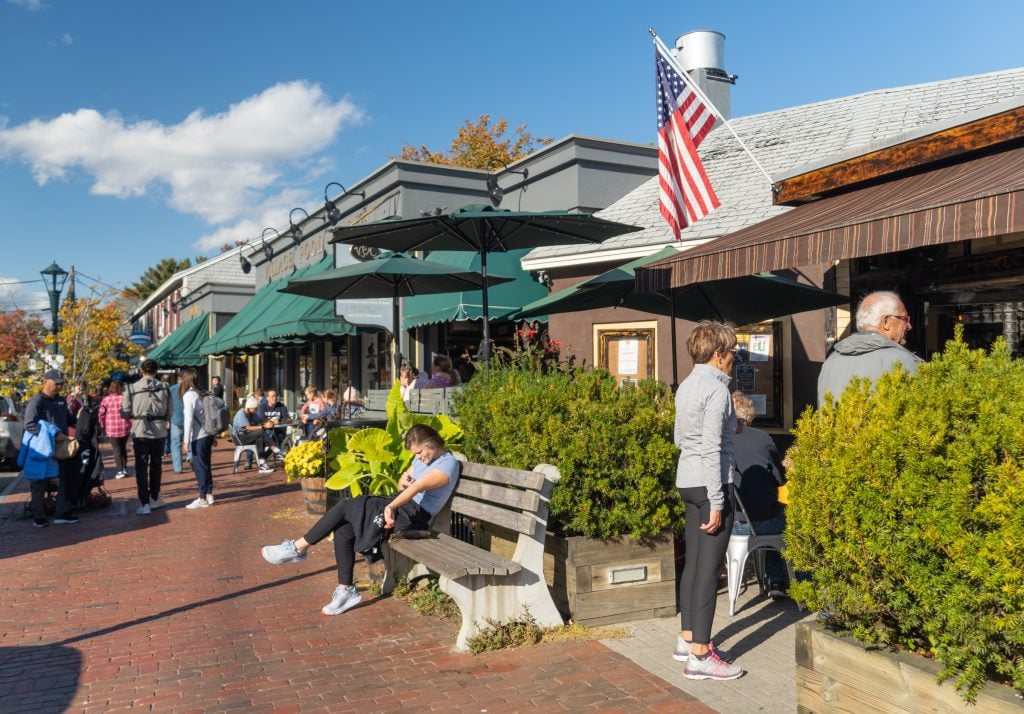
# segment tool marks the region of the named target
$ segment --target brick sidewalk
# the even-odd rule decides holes
[[[709,712],[713,710],[599,642],[561,643],[475,656],[452,652],[456,625],[415,614],[403,601],[365,597],[362,606],[331,619],[319,613],[335,584],[331,546],[315,548],[305,563],[274,568],[259,558],[258,546],[300,535],[313,520],[303,513],[298,485],[284,485],[281,470],[265,476],[253,471],[230,474],[230,449],[223,445],[214,455],[217,505],[193,512],[183,507],[197,495],[192,473],[172,474],[167,462],[163,497],[170,506],[147,517],[135,516],[134,478],[106,482],[115,499],[112,508],[83,514],[79,524],[35,529],[28,520],[14,518],[28,496],[21,487],[0,506],[0,590],[3,604],[0,627],[0,708],[3,712],[110,711],[147,708],[154,711],[396,711],[410,707],[455,712],[544,711]],[[359,564],[356,577],[366,581],[365,566]]]

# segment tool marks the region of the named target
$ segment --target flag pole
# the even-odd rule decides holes
[[[677,62],[669,49],[661,40],[652,28],[647,28],[654,40],[655,45],[684,81],[690,88],[714,113],[716,117],[720,120],[767,179],[771,186],[773,193],[777,191],[776,184],[770,175],[743,141],[737,134],[727,120],[682,67]]]

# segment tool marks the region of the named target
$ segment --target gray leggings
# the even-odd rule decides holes
[[[727,492],[719,529],[713,535],[700,530],[700,525],[710,519],[710,504],[705,487],[678,488],[686,509],[685,536],[685,563],[679,586],[679,605],[682,630],[692,630],[694,643],[704,645],[709,644],[712,624],[714,618],[719,578],[733,524],[733,512]]]

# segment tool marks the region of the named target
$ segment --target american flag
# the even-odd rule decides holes
[[[687,81],[678,74],[657,45],[656,56],[660,197],[660,211],[678,241],[682,229],[705,216],[720,205],[696,150],[715,123],[715,114],[700,98]]]

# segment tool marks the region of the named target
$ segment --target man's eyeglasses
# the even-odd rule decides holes
[[[909,327],[911,326],[911,320],[910,316],[906,315],[897,315],[893,314],[887,316],[894,318],[903,322]]]

